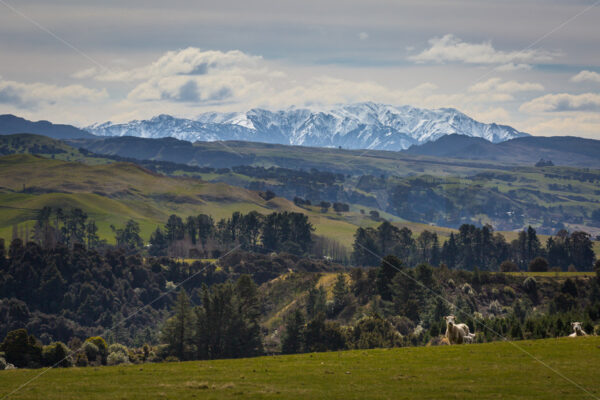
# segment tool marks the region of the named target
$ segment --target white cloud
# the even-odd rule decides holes
[[[534,118],[523,123],[523,127],[526,132],[536,135],[545,136],[578,136],[596,139],[600,138],[600,116],[596,113],[580,113],[576,115],[571,115],[548,119],[549,118]]]
[[[475,43],[464,42],[459,38],[451,34],[447,34],[441,38],[436,37],[429,40],[430,47],[418,54],[408,58],[418,63],[432,62],[434,63],[455,62],[459,62],[471,64],[493,64],[528,63],[533,62],[548,61],[555,57],[557,54],[541,50],[531,49],[519,51],[510,51],[508,52],[497,50],[492,46],[491,42]]]
[[[510,81],[503,81],[499,78],[491,78],[486,81],[477,83],[469,87],[469,92],[481,93],[486,92],[514,93],[518,92],[537,91],[544,90],[544,86],[538,83]]]
[[[529,64],[522,63],[516,64],[511,62],[511,63],[504,64],[499,66],[494,69],[501,72],[508,72],[522,70],[531,70],[532,66]]]
[[[562,93],[558,94],[549,94],[535,98],[521,105],[520,111],[531,113],[558,112],[579,112],[600,111],[600,94],[592,93],[587,93],[575,95],[566,93]]]
[[[569,79],[573,82],[580,83],[580,82],[589,81],[596,82],[600,83],[600,74],[592,71],[584,70]]]
[[[181,75],[198,76],[205,75],[225,70],[233,71],[240,70],[253,70],[258,68],[262,61],[262,57],[249,55],[237,50],[225,52],[209,50],[203,50],[192,47],[176,51],[170,51],[166,53],[153,63],[142,67],[125,70],[110,71],[96,75],[96,79],[103,81],[111,81],[124,82],[145,80],[160,77]]]
[[[96,67],[91,67],[86,69],[78,71],[72,74],[71,77],[77,79],[85,79],[90,78],[95,76],[98,72]]]
[[[361,32],[358,34],[358,38],[362,41],[364,41],[368,39],[369,38],[369,34],[366,32]]]
[[[0,104],[7,104],[21,108],[28,109],[33,109],[45,104],[65,103],[76,102],[90,102],[102,100],[108,97],[107,91],[88,88],[81,85],[76,85],[60,86],[42,83],[26,83],[0,79]]]

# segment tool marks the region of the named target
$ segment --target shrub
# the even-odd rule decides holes
[[[121,353],[125,355],[128,355],[128,349],[127,347],[123,345],[118,343],[113,343],[115,344],[111,344],[108,348],[108,353]]]
[[[504,295],[508,297],[514,298],[516,296],[516,292],[515,291],[512,287],[508,286],[504,286],[503,291]]]
[[[6,360],[2,357],[0,357],[0,370],[4,370],[6,368],[7,364]]]
[[[45,366],[60,367],[68,367],[72,366],[72,360],[70,356],[70,351],[64,343],[60,342],[55,342],[43,347],[42,354],[43,361]]]
[[[513,262],[509,260],[505,260],[507,261],[502,262],[500,266],[500,271],[503,272],[517,272],[519,269],[516,263]]]
[[[496,299],[497,298],[500,296],[500,292],[499,289],[495,288],[492,288],[491,291],[491,296]]]
[[[532,294],[536,292],[537,288],[537,282],[535,278],[533,277],[527,277],[523,282],[523,287],[526,292],[530,294]]]
[[[455,283],[453,279],[449,279],[447,282],[447,283],[450,288],[454,288],[455,287]]]
[[[99,358],[101,361],[101,356],[100,352],[98,348],[94,343],[86,341],[83,345],[82,348],[81,352],[85,355],[88,363],[93,363],[97,361]]]
[[[98,352],[97,356],[100,356],[102,365],[106,363],[106,358],[108,354],[108,347],[106,342],[103,338],[99,336],[94,336],[96,337],[90,337],[86,339],[86,343],[90,343],[94,344],[97,348]],[[88,356],[88,360],[93,360],[89,357],[89,353]]]
[[[376,315],[373,316],[365,317],[358,321],[355,327],[351,330],[350,339],[354,348],[363,349],[386,347],[393,347],[401,344],[400,336],[390,322]]]
[[[532,272],[547,272],[549,267],[548,263],[546,259],[542,257],[536,257],[534,260],[533,259],[529,265],[528,271]]]
[[[577,271],[576,267],[572,264],[571,263],[568,267],[568,272],[577,272]]]
[[[34,368],[41,366],[42,360],[42,345],[37,341],[33,335],[29,335],[25,329],[18,329],[9,332],[4,340],[0,345],[0,351],[5,353],[5,358],[7,362],[19,368],[27,367]]]
[[[84,367],[88,366],[89,363],[88,360],[86,353],[82,351],[81,351],[76,354],[76,355],[74,364],[78,367]]]
[[[496,300],[494,300],[490,303],[489,308],[489,312],[492,314],[497,315],[502,313],[502,307],[500,303]]]
[[[475,294],[475,292],[471,285],[468,283],[466,283],[462,285],[462,288],[461,288],[464,293],[470,296],[474,296]]]
[[[414,330],[415,326],[414,322],[408,318],[404,316],[395,316],[391,318],[391,321],[397,331],[401,334],[405,336],[410,334]]]
[[[107,358],[107,364],[110,365],[114,365],[125,364],[129,363],[129,359],[127,355],[119,351],[120,352],[114,352],[109,354]]]

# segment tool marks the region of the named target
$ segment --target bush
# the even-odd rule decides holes
[[[97,361],[101,362],[101,357],[102,359],[100,352],[98,348],[94,343],[86,341],[83,345],[81,351],[86,357],[88,363],[94,363]]]
[[[462,288],[461,288],[464,293],[470,296],[474,296],[475,294],[475,292],[471,285],[468,283],[466,283],[462,285]]]
[[[86,353],[82,351],[81,351],[76,354],[76,355],[74,364],[78,367],[84,367],[88,366],[89,363],[88,360]]]
[[[455,283],[453,279],[449,279],[447,282],[447,283],[450,288],[454,288],[455,287]]]
[[[108,353],[121,353],[125,355],[128,355],[129,352],[127,347],[123,345],[118,343],[113,343],[115,344],[111,344],[108,348]]]
[[[535,278],[533,277],[527,277],[523,282],[523,287],[526,292],[530,294],[532,294],[536,292],[537,288],[537,282]]]
[[[351,330],[350,339],[354,348],[365,349],[400,346],[401,342],[401,338],[390,322],[376,315],[373,316],[365,317],[358,321],[355,327]]]
[[[513,262],[509,260],[505,260],[507,261],[502,262],[500,266],[500,271],[503,272],[517,272],[519,269],[516,263]]]
[[[103,338],[99,336],[94,336],[96,337],[91,337],[86,339],[86,343],[92,343],[97,347],[98,351],[96,358],[92,359],[89,354],[86,353],[89,361],[96,360],[99,355],[102,364],[106,364],[106,359],[108,355],[108,347],[106,342]]]
[[[42,360],[42,346],[33,335],[29,335],[25,329],[18,329],[8,333],[5,339],[0,345],[0,351],[5,353],[5,358],[7,362],[19,368],[29,367],[30,368],[36,368],[41,366]]]
[[[129,359],[127,355],[121,352],[113,352],[108,355],[107,360],[107,365],[114,365],[125,364],[129,363]]]
[[[490,303],[489,308],[489,312],[492,314],[497,315],[502,313],[502,307],[500,303],[496,300],[494,300]]]
[[[4,370],[6,368],[7,364],[6,360],[2,357],[0,357],[0,370]]]
[[[43,347],[42,354],[43,361],[45,366],[56,367],[68,367],[72,366],[72,360],[70,356],[70,351],[64,343],[60,342],[55,342]]]
[[[516,296],[516,292],[515,291],[512,287],[508,286],[504,286],[503,291],[504,295],[508,297],[513,298]]]
[[[528,271],[532,272],[547,272],[548,270],[549,265],[546,259],[542,257],[536,257],[534,260],[533,259],[529,265]]]

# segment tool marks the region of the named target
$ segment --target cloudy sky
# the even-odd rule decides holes
[[[576,135],[600,139],[600,0],[542,1],[486,1],[294,0],[230,0],[208,1],[105,0],[101,1],[0,0],[0,112],[82,126],[108,120],[119,122],[165,113],[190,118],[207,111],[245,111],[251,108],[324,107],[339,103],[367,101],[432,108],[455,107],[481,121],[503,123],[536,135]]]

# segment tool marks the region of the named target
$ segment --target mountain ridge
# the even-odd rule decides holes
[[[94,138],[94,135],[84,130],[71,125],[61,124],[54,124],[48,121],[43,120],[39,121],[32,121],[10,114],[4,114],[0,116],[0,135],[6,135],[24,133],[37,134],[46,136],[57,139],[69,139]]]
[[[177,118],[164,113],[147,120],[136,120],[119,124],[107,122],[90,125],[85,129],[98,136],[134,136],[148,138],[172,137],[193,142],[200,141],[236,140],[317,147],[340,147],[348,149],[404,150],[413,145],[425,143],[447,135],[457,133],[482,138],[494,143],[530,135],[505,125],[482,123],[453,108],[423,109],[410,106],[396,106],[368,102],[348,104],[317,111],[304,108],[297,108],[275,111],[256,108],[244,113],[226,113],[210,112],[201,114],[195,119]]]

